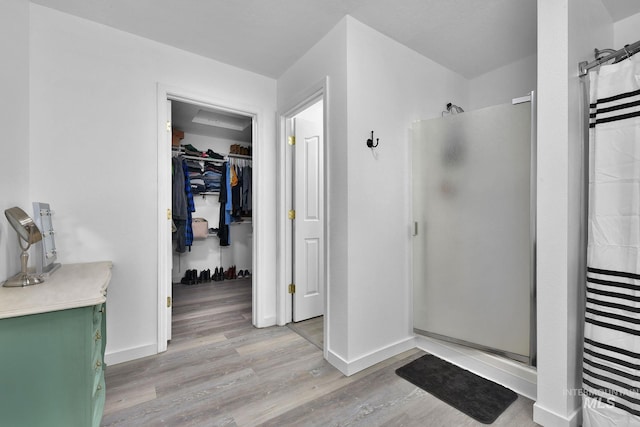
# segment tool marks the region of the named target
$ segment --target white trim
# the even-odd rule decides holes
[[[574,410],[572,414],[567,418],[544,408],[536,402],[533,407],[533,421],[541,425],[545,426],[568,427],[578,427],[582,425],[582,408],[580,407]]]
[[[291,267],[289,263],[289,245],[285,244],[291,237],[291,226],[285,218],[289,203],[289,195],[285,185],[290,179],[289,175],[290,169],[286,146],[288,137],[292,131],[289,127],[291,120],[283,115],[278,113],[278,121],[276,141],[277,145],[276,156],[278,173],[276,187],[277,194],[276,207],[276,276],[276,325],[283,326],[292,321],[291,308],[291,302],[286,289],[289,280]]]
[[[157,354],[157,345],[154,343],[128,349],[105,354],[105,364],[109,365],[113,365],[145,357],[151,356]]]
[[[415,341],[414,337],[409,337],[390,345],[376,350],[350,361],[347,361],[333,352],[329,351],[326,357],[327,361],[345,375],[350,376],[374,365],[404,352],[415,348]]]
[[[535,368],[526,366],[520,363],[489,354],[479,350],[444,342],[430,337],[416,336],[416,346],[420,349],[481,376],[504,386],[526,397],[535,401],[537,394],[537,372]]]
[[[325,355],[325,359],[334,367],[340,371],[344,375],[348,376],[349,368],[349,363],[341,357],[332,351],[328,350]]]
[[[263,223],[261,189],[259,182],[264,155],[259,139],[261,135],[259,117],[264,115],[258,107],[208,97],[188,90],[157,83],[158,125],[157,145],[158,159],[158,243],[158,259],[157,272],[158,276],[157,337],[157,353],[165,351],[167,347],[167,318],[165,309],[166,305],[166,290],[171,284],[170,275],[166,275],[166,271],[169,267],[169,261],[164,259],[164,254],[170,241],[167,228],[162,226],[162,222],[166,219],[166,209],[171,208],[171,201],[169,196],[171,187],[170,167],[171,147],[165,144],[162,137],[166,131],[166,99],[178,101],[248,116],[252,118],[253,186],[253,232],[252,263],[252,324],[257,327],[267,327],[275,324],[275,319],[271,317],[264,318],[264,309],[260,303],[264,300],[263,291],[268,285],[262,276],[261,259],[267,259],[264,255],[267,248],[262,248],[262,233],[269,228]],[[170,279],[168,283],[162,279],[166,276]]]
[[[170,275],[166,274],[170,261],[166,256],[171,237],[166,226],[167,212],[172,206],[169,195],[171,179],[171,175],[167,170],[171,160],[170,147],[165,150],[161,149],[167,143],[167,128],[166,121],[168,113],[167,108],[167,91],[158,83],[157,90],[157,119],[158,123],[157,132],[157,178],[158,182],[157,201],[157,233],[158,239],[157,246],[158,250],[157,259],[157,281],[158,285],[157,292],[157,353],[166,351],[169,334],[167,325],[168,319],[166,303],[171,283]]]
[[[264,328],[277,325],[276,324],[276,316],[272,316],[261,318],[263,317],[257,317],[256,318],[255,313],[253,318],[257,320],[253,322],[253,325],[257,328]],[[256,312],[256,309],[254,305],[254,313]],[[258,312],[262,313],[262,309]]]
[[[328,232],[330,199],[328,195],[330,162],[328,152],[330,144],[329,121],[329,76],[325,78],[295,96],[292,101],[285,103],[285,107],[277,113],[278,120],[277,151],[278,170],[277,183],[277,225],[276,236],[277,240],[276,269],[276,321],[278,325],[284,325],[292,321],[292,305],[287,289],[291,275],[291,264],[286,242],[291,241],[291,224],[286,218],[288,196],[286,185],[291,179],[288,164],[289,160],[287,154],[287,138],[291,129],[289,123],[292,117],[320,100],[323,100],[324,168],[324,209],[325,225],[324,229],[325,249],[325,254],[324,276],[326,281],[324,301],[324,358],[328,359],[330,342],[329,338],[330,334],[328,326],[330,281],[328,273],[329,269],[328,249],[330,245]]]

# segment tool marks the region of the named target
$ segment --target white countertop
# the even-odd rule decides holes
[[[40,284],[24,287],[0,287],[0,319],[48,312],[95,305],[106,302],[106,292],[111,276],[112,263],[108,261],[99,262],[72,264],[64,264]]]

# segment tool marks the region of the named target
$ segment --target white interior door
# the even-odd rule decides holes
[[[318,122],[295,118],[294,123],[295,140],[293,204],[295,212],[295,219],[293,223],[293,276],[295,287],[293,302],[293,321],[295,322],[319,316],[324,314],[324,296],[325,288],[324,265],[324,229],[323,146],[322,121]]]

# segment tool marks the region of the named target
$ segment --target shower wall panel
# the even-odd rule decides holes
[[[414,123],[412,156],[413,194],[413,216],[417,229],[413,244],[414,292],[413,296],[414,328],[416,332],[501,353],[523,361],[528,360],[530,349],[532,258],[530,178],[531,172],[531,104],[527,102],[515,105],[506,104]]]

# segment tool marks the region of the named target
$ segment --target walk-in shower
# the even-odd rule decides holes
[[[414,237],[413,244],[413,301],[414,329],[416,333],[500,354],[531,365],[535,363],[535,148],[533,94],[510,103],[418,122],[413,125],[412,169]]]

